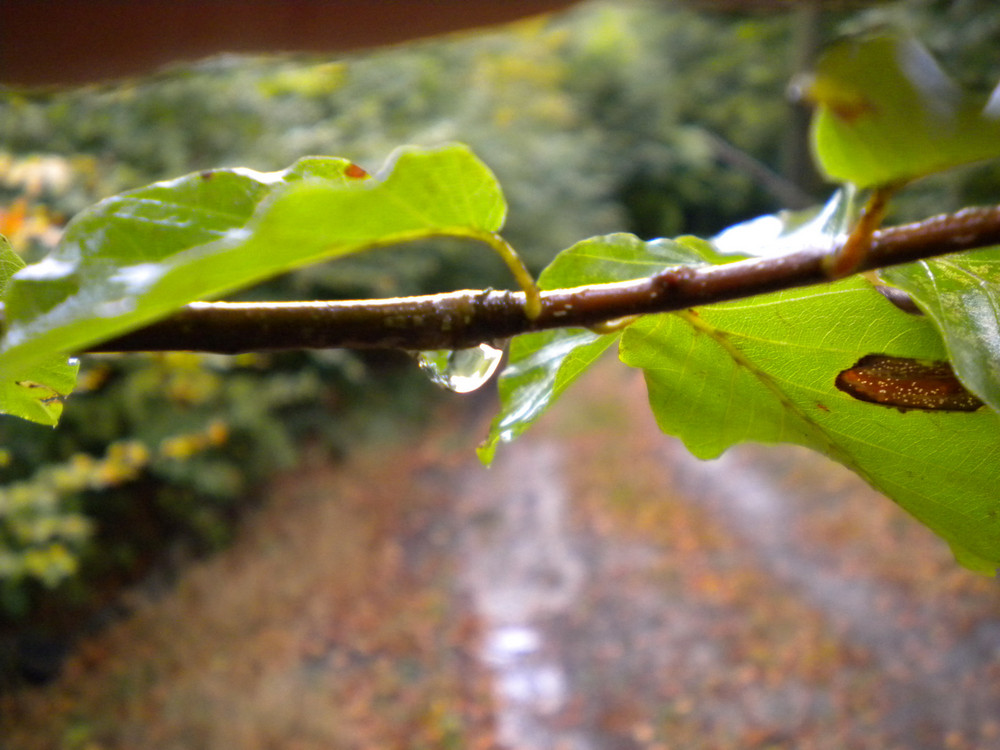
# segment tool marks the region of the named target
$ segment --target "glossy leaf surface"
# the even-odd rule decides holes
[[[836,190],[824,205],[818,208],[793,211],[782,211],[776,214],[761,216],[730,227],[711,239],[711,244],[716,252],[733,260],[738,256],[763,257],[775,257],[805,250],[834,251],[838,241],[843,241],[857,219],[860,208],[857,192],[850,184],[844,188]]]
[[[1000,156],[1000,101],[974,96],[958,88],[920,44],[908,37],[874,36],[844,41],[831,47],[820,59],[815,74],[799,87],[803,96],[817,106],[812,128],[813,149],[818,163],[830,179],[866,187],[906,181],[958,165]]]
[[[8,327],[0,357],[0,373],[8,374],[58,352],[72,352],[159,318],[191,301],[216,297],[302,265],[391,243],[438,235],[480,238],[501,228],[506,209],[501,190],[491,172],[464,146],[454,145],[431,150],[403,149],[374,178],[344,159],[311,157],[283,172],[266,174],[243,169],[199,173],[110,198],[75,218],[57,249],[44,260],[21,271],[10,283],[6,302]]]
[[[57,424],[63,408],[63,398],[70,394],[75,384],[78,364],[62,356],[46,357],[33,367],[13,371],[0,379],[0,412],[50,426]],[[24,266],[24,262],[14,253],[6,239],[0,234],[0,298],[2,298],[10,277]]]
[[[954,368],[964,384],[995,410],[1000,411],[1000,248],[991,248],[980,251],[944,257],[883,270],[879,276],[906,291],[935,322],[941,331]]]
[[[995,492],[1000,480],[1000,419],[990,408],[974,412],[904,411],[861,401],[839,391],[834,383],[839,373],[852,367],[861,356],[874,353],[928,360],[946,359],[941,339],[930,320],[898,311],[864,280],[854,279],[820,287],[790,291],[680,313],[646,317],[627,329],[620,345],[623,362],[644,370],[654,415],[663,431],[681,438],[694,455],[711,459],[739,442],[794,443],[815,449],[848,466],[947,540],[965,565],[991,573],[1000,563],[1000,499]]]
[[[600,334],[580,327],[539,332],[516,337],[511,344],[509,363],[499,378],[501,410],[493,422],[489,435],[479,449],[480,459],[489,464],[499,444],[511,441],[526,430],[604,351],[620,337],[620,332]],[[668,266],[703,262],[692,250],[680,243],[668,240],[657,240],[647,243],[630,234],[621,233],[588,239],[576,244],[559,254],[540,276],[539,285],[543,290],[647,277]]]

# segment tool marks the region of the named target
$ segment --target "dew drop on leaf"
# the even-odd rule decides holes
[[[457,393],[466,393],[474,391],[486,383],[498,368],[503,351],[487,344],[481,344],[477,347],[457,350],[435,350],[422,352],[417,356],[420,367],[434,383]]]

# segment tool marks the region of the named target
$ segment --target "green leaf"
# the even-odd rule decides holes
[[[63,398],[71,392],[75,384],[79,365],[74,361],[69,361],[64,357],[45,357],[34,367],[12,372],[7,376],[0,378],[0,413],[8,414],[49,426],[57,424],[63,408]],[[12,275],[25,266],[24,262],[12,249],[6,238],[0,234],[0,299],[4,298],[9,281]]]
[[[812,127],[812,142],[817,161],[829,179],[869,187],[905,181],[963,164],[1000,156],[1000,99],[977,97],[961,90],[941,69],[925,49],[912,38],[892,36],[871,36],[839,42],[822,55],[814,75],[799,87],[804,97],[817,106]]]
[[[491,463],[499,444],[511,442],[531,426],[580,375],[618,338],[620,334],[596,334],[586,329],[566,328],[523,335],[515,338],[511,344],[509,364],[501,374],[498,381],[501,409],[493,422],[488,436],[477,450],[480,460],[487,465]]]
[[[502,227],[506,209],[501,190],[491,172],[465,146],[454,145],[428,150],[410,148],[397,151],[383,170],[373,177],[343,159],[309,157],[284,172],[264,174],[243,169],[211,171],[157,184],[105,200],[74,219],[57,249],[40,263],[22,270],[12,280],[7,302],[8,329],[0,354],[0,375],[25,368],[56,352],[73,352],[155,320],[191,301],[212,298],[300,266],[386,244],[440,235],[483,239]]]
[[[824,286],[783,292],[686,312],[645,317],[627,329],[620,346],[622,361],[644,370],[651,405],[661,430],[681,438],[696,456],[711,459],[738,442],[794,443],[818,450],[849,467],[948,541],[963,564],[992,572],[1000,563],[1000,432],[997,414],[986,407],[974,412],[906,411],[858,400],[834,386],[837,376],[867,354],[883,354],[927,360],[943,360],[947,353],[931,321],[899,311],[862,279],[852,279]]]
[[[579,327],[538,332],[517,337],[512,342],[508,365],[499,378],[501,409],[493,422],[488,436],[478,449],[479,458],[487,465],[491,462],[499,443],[511,441],[525,431],[620,336],[620,332],[601,335]],[[647,243],[630,234],[621,233],[586,239],[561,252],[539,277],[540,289],[555,289],[647,277],[668,266],[703,262],[699,255],[682,242],[667,240],[656,240]]]
[[[1000,247],[914,263],[882,270],[880,276],[910,294],[923,310],[930,316],[941,332],[955,371],[965,386],[995,410],[1000,411]]]
[[[69,395],[75,386],[79,367],[79,361],[58,356],[43,358],[24,373],[25,377],[18,377],[17,371],[12,372],[10,378],[0,378],[0,412],[49,426],[56,426],[63,411],[63,399]]]
[[[25,267],[26,263],[13,250],[8,240],[4,235],[0,234],[0,299],[5,297],[8,284],[10,279],[16,272]]]
[[[540,288],[547,290],[646,278],[670,266],[706,264],[699,251],[692,248],[689,243],[702,243],[696,238],[684,237],[676,240],[658,239],[647,242],[629,233],[616,233],[587,239],[577,243],[559,253],[540,275],[538,281]]]

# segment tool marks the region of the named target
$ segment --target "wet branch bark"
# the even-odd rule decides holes
[[[524,293],[508,291],[468,290],[442,294],[380,300],[261,303],[192,303],[169,318],[91,348],[105,352],[188,350],[232,354],[251,351],[320,348],[456,349],[538,330],[566,327],[587,327],[633,315],[667,312],[829,281],[823,260],[831,254],[829,249],[807,249],[780,257],[752,259],[719,266],[669,268],[647,279],[542,292],[542,313],[532,321],[524,314]],[[1000,206],[967,210],[877,231],[860,272],[935,256],[1000,244]]]

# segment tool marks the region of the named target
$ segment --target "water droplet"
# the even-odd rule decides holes
[[[486,344],[481,344],[477,347],[457,350],[437,350],[421,352],[418,356],[419,365],[434,383],[458,393],[467,393],[476,390],[488,381],[499,365],[503,351]]]

